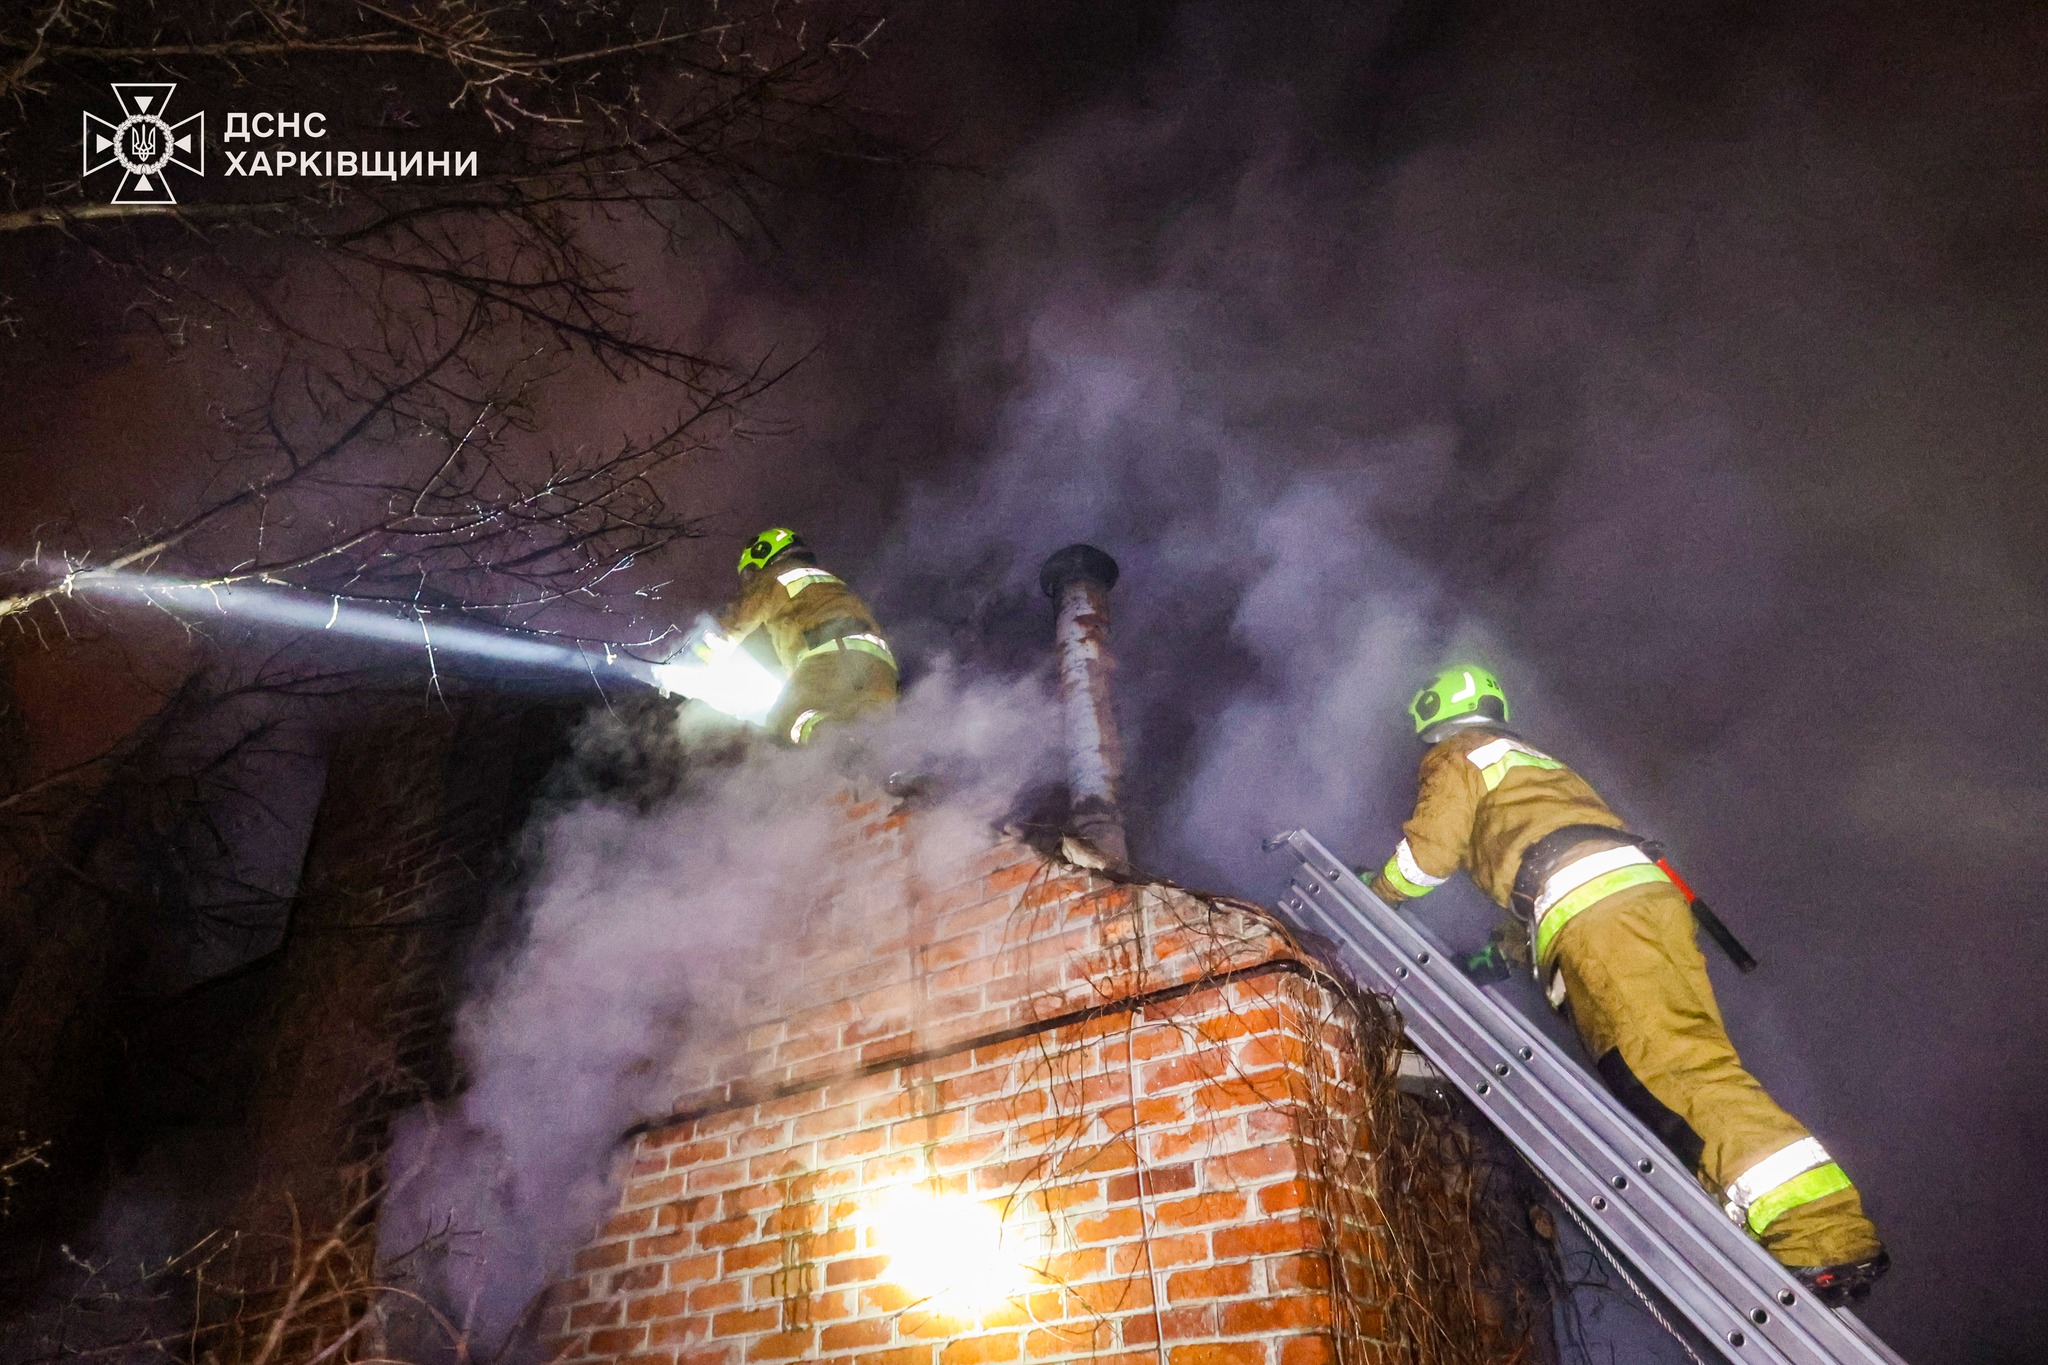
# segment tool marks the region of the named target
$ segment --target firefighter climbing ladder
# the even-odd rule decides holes
[[[1295,927],[1329,944],[1357,987],[1394,998],[1409,1038],[1514,1144],[1580,1217],[1730,1361],[1820,1365],[1904,1364],[1850,1313],[1825,1306],[1722,1212],[1681,1163],[1580,1066],[1513,1012],[1492,1000],[1306,831],[1297,830],[1270,840],[1269,848],[1288,847],[1301,863],[1282,900],[1282,913]]]

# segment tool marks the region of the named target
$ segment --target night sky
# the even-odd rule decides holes
[[[912,4],[885,31],[857,101],[925,164],[812,170],[780,190],[776,241],[687,261],[622,240],[638,290],[725,353],[810,357],[761,402],[761,433],[695,462],[681,491],[708,531],[644,572],[670,584],[640,610],[652,621],[717,603],[738,541],[766,521],[794,524],[872,600],[914,672],[946,654],[992,672],[1039,667],[1050,624],[1035,569],[1060,544],[1088,539],[1122,562],[1115,602],[1137,858],[1177,880],[1267,897],[1280,876],[1256,840],[1291,823],[1376,863],[1407,810],[1416,751],[1400,706],[1445,654],[1476,651],[1497,669],[1528,739],[1578,766],[1636,828],[1657,837],[1766,965],[1748,978],[1714,966],[1731,1031],[1753,1069],[1854,1175],[1898,1262],[1864,1317],[1917,1363],[2039,1360],[2048,1330],[2048,1206],[2033,1168],[2048,1119],[2033,1072],[2045,1049],[2048,589],[2041,528],[2048,519],[2048,20],[2020,6],[1289,4]],[[188,483],[206,446],[207,363],[166,363],[120,340],[119,284],[79,277],[74,316],[50,318],[21,243],[0,242],[27,329],[10,341],[0,439],[9,548],[67,509],[102,520]],[[190,655],[162,630],[50,656],[13,642],[40,761],[54,765],[134,723]],[[651,403],[567,376],[542,413],[564,443],[607,440]],[[1458,937],[1484,922],[1450,893],[1423,920]]]

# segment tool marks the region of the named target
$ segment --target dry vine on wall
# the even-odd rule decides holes
[[[1212,1083],[1250,1092],[1287,1123],[1328,1269],[1332,1341],[1339,1364],[1474,1365],[1547,1359],[1552,1281],[1529,1221],[1528,1187],[1449,1101],[1404,1094],[1395,1084],[1403,1033],[1390,1001],[1349,990],[1298,946],[1263,907],[1158,883],[1100,881],[1088,897],[1109,952],[1090,975],[1105,1014],[1099,1025],[1038,1033],[1034,1092],[1050,1098],[1052,1110],[1034,1125],[1050,1139],[1018,1181],[1012,1200],[1057,1211],[1060,1183],[1079,1171],[1135,1164],[1146,1254],[1129,1283],[1150,1276],[1155,1315],[1166,1298],[1151,1256],[1154,1192],[1142,1159],[1144,1101],[1136,1071],[1140,1031],[1161,1028],[1177,1032]],[[1196,982],[1233,976],[1233,989],[1199,990],[1137,1009],[1117,1008],[1160,985],[1151,969],[1176,953],[1194,957]],[[1067,951],[1051,915],[1065,912],[1060,899],[1028,893],[1011,939],[1023,947]],[[1250,1074],[1231,1045],[1276,1016],[1284,1023],[1284,1067]],[[1279,946],[1308,970],[1243,974]],[[1070,998],[1048,991],[1046,1010],[1072,1009]]]

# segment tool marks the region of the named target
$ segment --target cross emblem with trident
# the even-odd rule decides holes
[[[172,125],[162,114],[176,88],[176,82],[143,83],[117,82],[111,85],[125,118],[117,125],[88,112],[83,115],[82,176],[88,176],[117,162],[123,170],[122,181],[110,201],[115,204],[167,205],[176,203],[165,170],[173,165],[199,175],[204,173],[203,113],[195,113]]]

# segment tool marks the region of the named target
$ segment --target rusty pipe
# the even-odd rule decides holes
[[[1107,598],[1120,573],[1114,558],[1092,546],[1076,543],[1054,553],[1042,566],[1039,585],[1057,606],[1056,647],[1068,764],[1071,831],[1119,862],[1128,860],[1128,847],[1119,804],[1123,754],[1114,713],[1112,680],[1116,663],[1107,638],[1110,620]]]

